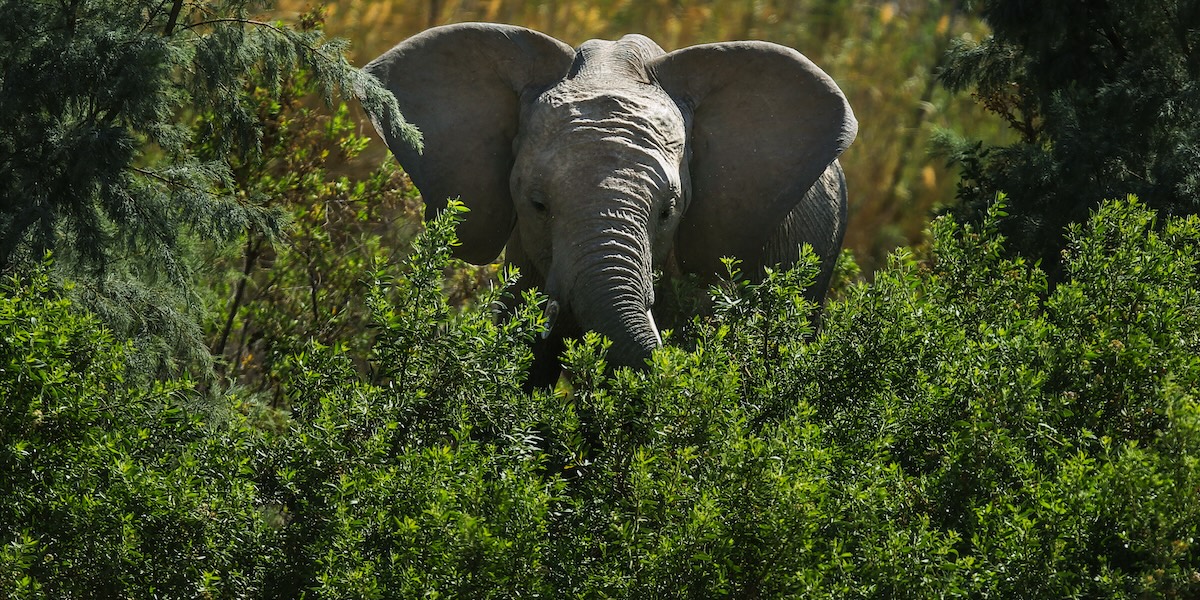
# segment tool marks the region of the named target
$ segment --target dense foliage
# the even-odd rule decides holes
[[[0,473],[0,594],[10,598],[235,597],[262,579],[271,555],[270,530],[257,503],[254,455],[262,449],[256,434],[228,409],[202,409],[188,381],[166,381],[149,387],[128,381],[125,356],[132,344],[118,342],[93,316],[79,311],[43,269],[23,279],[7,278],[0,286]]]
[[[1018,138],[1009,146],[991,146],[976,142],[958,142],[951,153],[963,167],[958,216],[979,223],[1000,190],[1009,194],[1009,216],[1000,222],[1000,230],[1010,238],[1012,249],[1043,262],[1052,275],[1058,276],[1059,252],[1065,243],[1062,234],[1067,224],[1083,222],[1102,200],[1134,194],[1165,216],[1200,212],[1200,47],[1200,3],[1195,0],[1125,0],[1118,2],[1029,2],[1022,0],[981,0],[976,3],[993,33],[979,43],[956,42],[941,78],[953,90],[971,89],[985,109],[1004,119]]]
[[[371,376],[360,373],[343,347],[316,345],[292,358],[285,383],[292,411],[278,414],[233,396],[216,411],[189,404],[188,382],[168,382],[148,391],[123,380],[122,345],[73,307],[43,274],[6,281],[0,299],[0,462],[6,475],[0,486],[0,590],[16,597],[508,597],[1106,597],[1192,597],[1200,592],[1200,505],[1194,500],[1200,485],[1200,261],[1200,218],[1161,223],[1136,200],[1106,204],[1086,225],[1071,229],[1065,282],[1049,293],[1043,272],[1003,253],[996,209],[981,229],[938,220],[927,256],[899,250],[871,284],[856,284],[826,309],[821,332],[812,337],[798,290],[814,265],[716,289],[717,315],[674,335],[645,374],[604,368],[604,341],[589,335],[567,351],[574,389],[531,396],[519,392],[528,341],[542,325],[535,297],[510,322],[494,323],[488,309],[500,288],[456,311],[442,284],[454,214],[432,224],[398,270],[375,273],[371,301],[378,337]]]
[[[328,41],[308,23],[294,28],[253,19],[271,3],[258,0],[73,0],[69,2],[6,0],[0,3],[0,199],[0,272],[15,272],[40,261],[49,250],[58,253],[56,264],[78,282],[74,292],[123,334],[167,346],[159,362],[183,355],[193,364],[206,358],[196,323],[195,262],[189,248],[193,239],[231,240],[249,230],[269,237],[279,232],[280,216],[264,206],[263,196],[235,193],[233,155],[254,155],[264,134],[253,92],[278,98],[286,76],[302,66],[325,94],[353,92],[371,105],[395,107],[394,99],[345,60],[343,41]],[[208,114],[207,128],[191,127],[191,115]],[[203,146],[213,146],[217,152],[201,153]]]

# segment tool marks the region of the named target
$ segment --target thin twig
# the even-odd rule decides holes
[[[232,17],[224,17],[220,18],[207,19],[188,24],[180,29],[184,31],[207,25],[213,24],[232,23],[254,25],[274,30],[282,35],[286,35],[286,31],[267,22],[251,19]]]
[[[211,191],[183,182],[170,179],[152,171],[135,167],[129,167],[134,171],[145,176],[159,181],[171,187],[182,188],[206,194],[211,194]]]
[[[242,276],[238,281],[220,337],[212,352],[216,356],[224,356],[227,343],[236,316],[239,311],[245,295],[246,287],[256,265],[262,249],[262,240],[254,236],[247,240]]]

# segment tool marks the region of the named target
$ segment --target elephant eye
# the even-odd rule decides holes
[[[659,216],[660,221],[665,221],[669,219],[674,211],[675,205],[676,204],[672,201],[665,204],[660,213]]]
[[[548,210],[546,205],[541,201],[533,198],[530,202],[532,206],[536,211],[540,213],[544,213]]]

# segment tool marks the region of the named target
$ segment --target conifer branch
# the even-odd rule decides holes
[[[185,31],[208,25],[232,23],[238,24],[251,25],[267,28],[285,36],[288,35],[286,31],[268,22],[252,19],[233,17],[223,17],[203,20],[188,24],[182,27],[181,30]]]
[[[0,271],[7,269],[13,261],[13,256],[25,239],[25,233],[39,223],[49,222],[53,217],[47,207],[40,205],[20,212],[4,231],[5,235],[0,236]]]
[[[208,25],[227,24],[231,23],[235,24],[250,25],[271,30],[287,40],[297,41],[299,45],[315,55],[329,62],[340,62],[335,58],[330,56],[320,49],[305,42],[299,41],[292,31],[279,27],[268,22],[252,19],[230,17],[201,20],[184,26],[180,31],[185,31]]]
[[[136,167],[129,167],[135,172],[147,177],[158,181],[165,184],[170,187],[176,188],[180,188],[189,190],[204,194],[212,194],[211,190],[207,190],[187,183],[171,179],[149,170]]]

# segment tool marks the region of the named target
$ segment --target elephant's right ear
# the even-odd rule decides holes
[[[395,135],[385,112],[370,114],[378,132],[423,194],[428,219],[446,207],[447,198],[459,197],[471,211],[457,232],[462,244],[454,250],[457,257],[476,263],[488,263],[500,253],[510,233],[515,215],[508,181],[514,161],[512,143],[518,130],[521,96],[527,90],[548,87],[568,73],[575,52],[563,42],[522,27],[477,23],[464,23],[433,28],[411,37],[369,63],[364,70],[375,77],[396,97],[401,115],[422,132],[423,149]]]

